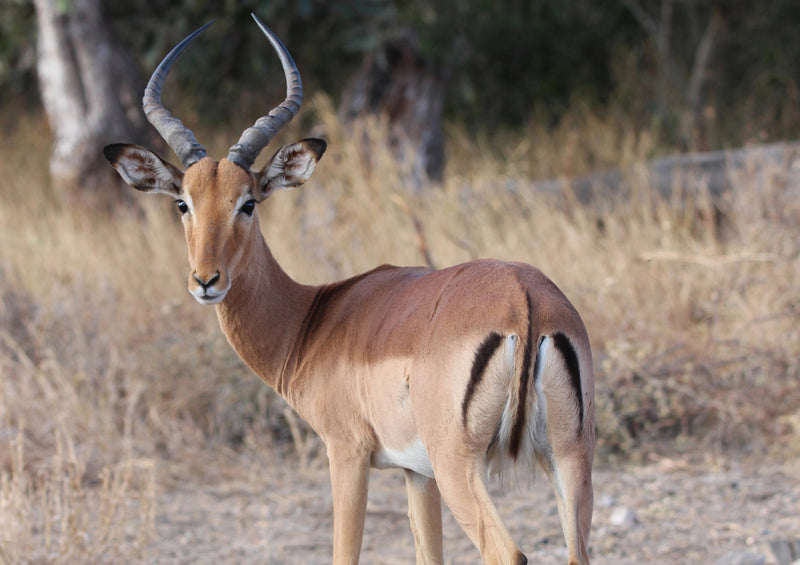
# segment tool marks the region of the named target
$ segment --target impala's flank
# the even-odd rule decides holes
[[[287,99],[245,131],[224,160],[213,161],[187,128],[161,105],[161,86],[175,60],[205,26],[176,46],[156,69],[145,92],[144,109],[148,118],[181,159],[185,173],[143,147],[119,144],[105,147],[105,155],[125,180],[139,191],[165,193],[174,199],[184,225],[190,264],[189,291],[201,304],[214,304],[225,335],[244,361],[315,429],[326,444],[330,463],[334,514],[333,562],[337,564],[357,563],[362,539],[369,466],[404,468],[418,563],[442,563],[441,497],[488,563],[526,563],[526,558],[509,536],[484,485],[489,470],[515,466],[517,473],[530,472],[540,463],[554,485],[570,563],[588,564],[588,542],[593,502],[591,472],[594,447],[594,390],[591,355],[585,326],[567,298],[538,270],[526,264],[484,260],[438,270],[384,266],[344,281],[317,287],[296,283],[277,265],[262,235],[255,206],[277,190],[299,186],[310,177],[326,146],[322,140],[306,139],[281,148],[261,172],[250,169],[258,154],[299,109],[303,97],[300,77],[292,58],[277,38],[255,18],[282,61],[287,83]]]

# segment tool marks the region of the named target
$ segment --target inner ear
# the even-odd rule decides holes
[[[105,156],[127,184],[140,191],[165,193],[177,197],[181,192],[183,172],[154,153],[143,147],[131,144],[113,144],[104,147],[103,152]]]
[[[283,147],[277,151],[265,168],[257,176],[259,195],[258,199],[262,200],[267,197],[275,190],[282,189],[290,189],[301,185],[309,179],[315,169],[317,163],[326,149],[326,141],[314,138],[308,138]]]

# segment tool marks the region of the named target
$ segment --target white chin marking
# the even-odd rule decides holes
[[[222,292],[218,294],[202,294],[189,291],[192,295],[200,304],[207,305],[212,305],[217,304],[225,298],[227,291]]]

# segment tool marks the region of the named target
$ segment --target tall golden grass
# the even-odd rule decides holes
[[[443,184],[417,195],[404,187],[404,172],[375,141],[368,165],[357,139],[382,136],[381,123],[368,124],[357,135],[344,133],[327,98],[318,95],[308,108],[326,132],[330,146],[312,181],[299,190],[276,195],[258,209],[266,238],[285,270],[309,284],[341,278],[383,263],[422,264],[422,243],[438,267],[487,256],[530,262],[542,268],[571,298],[585,319],[595,351],[599,453],[605,461],[680,453],[708,459],[734,453],[798,456],[800,444],[783,441],[800,433],[800,200],[781,184],[782,172],[738,181],[735,191],[714,211],[702,194],[676,208],[646,186],[636,187],[634,198],[606,200],[587,209],[562,198],[529,190],[530,179],[573,175],[599,168],[640,162],[654,151],[651,135],[579,107],[556,130],[531,126],[522,134],[479,137],[457,127],[448,129],[448,164]],[[197,305],[184,289],[186,264],[183,238],[175,212],[166,201],[140,196],[144,214],[118,213],[109,218],[63,207],[46,174],[49,146],[42,117],[21,118],[0,144],[0,371],[0,562],[105,562],[146,556],[159,492],[177,477],[230,473],[238,453],[309,456],[309,441],[273,394],[242,366],[217,329],[213,310]],[[222,154],[238,132],[198,132],[216,156]],[[295,124],[282,140],[305,136]],[[724,216],[724,238],[713,219]]]

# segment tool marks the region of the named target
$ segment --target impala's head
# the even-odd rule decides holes
[[[206,24],[185,39],[168,54],[154,72],[145,91],[143,106],[148,119],[178,156],[185,167],[185,172],[140,145],[115,144],[104,147],[105,156],[129,185],[140,191],[166,194],[174,198],[184,225],[191,271],[188,280],[189,291],[201,304],[215,304],[223,300],[233,280],[241,270],[250,245],[259,229],[254,207],[276,190],[299,186],[309,178],[326,147],[325,141],[317,139],[307,139],[282,147],[261,172],[250,169],[256,157],[284,125],[294,117],[302,101],[302,84],[295,64],[285,47],[259,19],[253,16],[260,28],[270,41],[281,59],[287,83],[287,98],[244,132],[237,143],[232,146],[227,157],[218,162],[208,157],[205,148],[197,142],[192,132],[161,105],[161,92],[164,80],[173,63],[190,42],[211,24]]]

